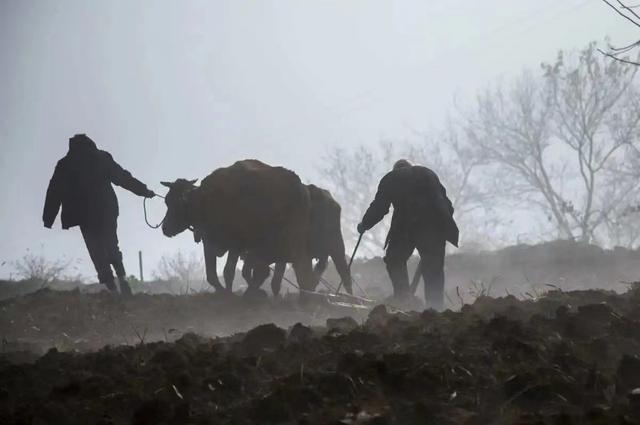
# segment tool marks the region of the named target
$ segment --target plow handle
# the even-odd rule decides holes
[[[360,233],[358,240],[356,244],[349,262],[348,267],[349,275],[351,272],[351,267],[355,256],[361,242],[364,233]],[[336,295],[340,292],[343,282],[341,281],[336,291]]]

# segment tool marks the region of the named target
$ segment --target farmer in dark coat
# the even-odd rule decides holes
[[[439,310],[443,309],[444,295],[444,269],[445,245],[447,240],[457,247],[459,234],[458,228],[453,218],[453,207],[437,175],[430,169],[420,166],[412,166],[407,160],[400,160],[394,165],[393,170],[382,178],[376,195],[358,226],[358,232],[362,234],[381,221],[393,204],[394,211],[390,230],[385,244],[386,252],[384,259],[394,290],[394,296],[402,300],[409,295],[409,279],[406,263],[416,247],[421,257],[422,273],[425,284],[425,299],[427,306]]]
[[[100,283],[105,284],[110,291],[117,291],[111,267],[112,265],[119,279],[121,292],[126,295],[132,292],[125,278],[126,276],[121,253],[118,246],[117,230],[118,202],[112,184],[116,184],[140,196],[151,198],[156,195],[116,162],[108,152],[99,150],[91,139],[82,133],[69,139],[69,152],[58,162],[48,187],[43,215],[44,227],[51,228],[61,206],[62,208],[61,220],[63,229],[79,226],[92,261],[97,272]]]

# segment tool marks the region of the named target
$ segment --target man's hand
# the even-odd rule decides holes
[[[359,234],[362,234],[367,230],[362,222],[357,225],[357,230]]]
[[[156,195],[152,190],[148,189],[147,189],[143,196],[146,198],[154,198]]]

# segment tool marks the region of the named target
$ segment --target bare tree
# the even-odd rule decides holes
[[[631,246],[640,239],[640,225],[634,224],[640,217],[640,114],[640,99],[635,82],[637,68],[619,61],[610,61],[598,54],[594,42],[581,51],[569,54],[560,53],[554,63],[542,65],[542,73],[525,72],[510,84],[499,84],[478,94],[476,105],[454,123],[449,122],[442,133],[435,137],[419,135],[419,139],[401,144],[383,143],[376,147],[360,147],[354,150],[333,149],[325,156],[321,172],[328,187],[343,206],[343,219],[346,237],[353,243],[357,237],[355,227],[374,195],[377,183],[396,159],[403,157],[432,168],[440,175],[456,207],[456,218],[461,224],[464,243],[477,240],[513,242],[524,236],[530,241],[561,238],[616,245]],[[385,226],[378,226],[365,235],[369,253],[379,253],[384,243]],[[510,223],[524,212],[530,219],[528,226],[532,233],[504,235],[509,229]]]
[[[640,46],[640,40],[639,40],[624,46],[614,46],[609,43],[608,50],[607,52],[599,50],[601,53],[617,61],[637,66],[640,66],[640,62],[637,60],[631,60],[627,55],[637,50]],[[636,27],[640,28],[640,14],[633,9],[638,8],[638,5],[630,6],[619,0],[612,1],[606,0],[601,0],[606,4],[616,12],[616,13]]]
[[[606,224],[610,241],[613,246],[633,247],[636,248],[640,239],[640,208],[631,206],[615,217],[607,220]]]
[[[430,167],[440,176],[456,209],[456,219],[460,221],[472,217],[475,212],[483,208],[485,198],[488,194],[481,191],[477,180],[471,175],[479,164],[478,158],[469,154],[465,139],[461,138],[458,130],[450,123],[440,137],[432,138],[418,133],[417,140],[400,143],[385,141],[371,147],[360,146],[352,150],[334,148],[324,157],[320,171],[325,183],[342,206],[342,214],[343,228],[347,241],[353,244],[358,237],[356,226],[376,194],[378,181],[388,172],[395,161],[403,157],[414,163]],[[390,217],[386,217],[384,225],[376,226],[364,235],[364,251],[373,255],[379,255],[384,245]],[[480,228],[480,226],[469,226],[469,228]]]
[[[164,255],[162,256],[155,273],[155,277],[160,280],[179,283],[188,288],[192,287],[195,282],[203,283],[205,274],[202,259],[194,252],[187,256],[180,252],[170,255]]]
[[[588,241],[596,239],[595,231],[608,219],[619,216],[630,204],[636,202],[634,194],[638,189],[638,179],[622,172],[619,162],[623,163],[633,155],[639,141],[638,134],[640,127],[640,104],[637,100],[637,91],[633,85],[637,69],[622,63],[602,61],[596,53],[594,42],[581,52],[576,63],[568,65],[561,54],[553,66],[545,65],[547,79],[553,89],[555,105],[555,132],[562,143],[571,150],[578,163],[579,174],[584,193],[580,209],[570,208],[569,212],[579,230],[581,238]]]
[[[562,180],[562,168],[548,160],[551,143],[550,123],[553,107],[553,100],[551,96],[532,75],[525,73],[511,86],[506,89],[501,87],[485,91],[478,96],[476,111],[468,116],[466,123],[467,135],[474,148],[473,156],[485,159],[484,172],[491,175],[492,191],[504,200],[517,204],[523,201],[543,209],[545,213],[556,221],[559,237],[572,237],[572,231],[566,219],[564,202],[556,187],[556,182]]]
[[[539,208],[554,226],[557,237],[592,241],[608,237],[600,231],[621,214],[635,201],[634,194],[638,189],[638,179],[620,166],[637,151],[640,110],[634,83],[636,68],[617,61],[605,61],[597,52],[593,43],[570,59],[562,52],[553,64],[543,65],[544,75],[537,77],[525,72],[511,87],[488,90],[478,96],[476,111],[466,120],[467,135],[475,148],[474,155],[487,161],[486,173],[493,176],[495,193],[503,198],[521,206]]]

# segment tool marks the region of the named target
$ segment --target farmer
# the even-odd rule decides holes
[[[370,205],[357,229],[361,235],[381,221],[388,212],[392,204],[394,209],[391,225],[385,244],[386,254],[384,259],[394,290],[394,297],[400,300],[407,299],[410,295],[409,278],[406,264],[416,247],[421,257],[421,271],[425,284],[425,300],[428,308],[442,310],[444,301],[444,269],[445,247],[447,240],[457,247],[459,234],[458,228],[453,218],[454,209],[437,175],[431,170],[422,166],[413,166],[406,160],[398,160],[391,171],[385,175],[380,182],[375,198]]]
[[[120,284],[120,292],[124,295],[131,295],[131,290],[127,281],[121,253],[118,244],[117,232],[118,202],[112,184],[116,184],[140,196],[151,198],[156,195],[115,161],[109,153],[98,149],[94,141],[84,134],[78,134],[69,139],[69,151],[57,164],[48,187],[43,215],[43,220],[45,228],[51,228],[62,205],[61,221],[63,230],[79,225],[90,256],[98,275],[99,282],[105,285],[110,291],[117,292],[111,267],[114,269]]]

